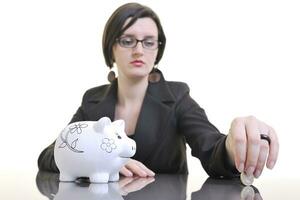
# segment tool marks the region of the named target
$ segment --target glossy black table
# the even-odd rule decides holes
[[[75,182],[59,182],[58,178],[58,174],[43,172],[38,172],[36,179],[36,183],[40,192],[49,199],[64,200],[70,199],[71,200],[87,199],[92,200],[96,199],[117,200],[181,200],[190,199],[194,200],[199,199],[226,199],[230,200],[241,199],[242,192],[245,187],[240,183],[239,179],[235,179],[229,180],[208,178],[200,188],[199,190],[192,193],[190,198],[186,195],[187,191],[188,175],[177,175],[161,174],[157,175],[153,178],[141,178],[137,177],[129,178],[121,177],[119,182],[104,184],[90,184],[87,179],[80,179]],[[253,199],[262,199],[257,189],[251,186],[255,196]]]
[[[187,200],[219,200],[262,199],[266,200],[287,199],[285,200],[295,199],[300,200],[300,195],[298,195],[300,183],[299,179],[262,178],[257,180],[251,188],[246,188],[241,184],[239,179],[233,179],[229,180],[223,179],[214,179],[192,174],[188,175],[178,175],[158,174],[153,178],[137,178],[139,177],[127,178],[122,177],[118,182],[103,184],[90,184],[87,179],[81,179],[75,182],[59,182],[58,174],[46,172],[37,172],[26,170],[8,170],[7,172],[3,171],[1,173],[0,199],[8,199],[12,200],[19,199],[29,199],[33,200],[38,199],[45,200],[49,199],[62,200],[93,200],[97,199],[114,200]],[[249,194],[250,198],[246,198],[244,194]]]

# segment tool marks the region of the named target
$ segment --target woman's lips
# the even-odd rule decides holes
[[[144,65],[144,62],[140,60],[135,60],[131,62],[131,64],[137,67],[142,67],[140,66]]]

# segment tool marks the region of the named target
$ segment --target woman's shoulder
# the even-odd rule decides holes
[[[109,89],[111,86],[111,84],[103,84],[105,85],[96,86],[89,89],[85,91],[83,98],[83,100],[99,100],[108,93]]]
[[[85,93],[86,94],[93,95],[91,94],[100,93],[98,92],[102,93],[106,91],[110,86],[112,84],[105,84],[97,86],[87,89]]]
[[[85,93],[92,94],[101,92],[105,92],[111,85],[112,84],[105,84],[97,86],[87,89]]]
[[[190,90],[188,84],[184,82],[180,81],[176,81],[168,80],[165,79],[163,74],[160,70],[156,68],[155,71],[155,72],[160,74],[160,82],[159,80],[158,85],[162,86],[163,89],[166,85],[172,93],[176,95],[177,94],[185,93],[189,93]]]
[[[169,88],[173,91],[177,93],[178,91],[185,92],[189,92],[190,89],[189,88],[188,84],[184,82],[176,81],[166,81],[166,84],[168,84]]]
[[[161,93],[164,93],[164,96],[172,96],[175,101],[179,101],[181,99],[185,96],[189,94],[190,90],[188,84],[184,82],[174,81],[164,81],[163,87],[160,88],[162,89]],[[168,94],[170,95],[167,95]]]

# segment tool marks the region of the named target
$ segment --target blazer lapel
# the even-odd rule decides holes
[[[95,105],[91,106],[90,116],[89,116],[91,120],[98,120],[102,117],[109,117],[111,120],[112,122],[114,119],[115,107],[117,100],[117,81],[113,81],[110,85],[107,85],[107,87],[104,92],[105,93],[98,93],[89,100],[89,102],[94,104]]]
[[[133,137],[137,144],[137,150],[134,158],[143,162],[146,162],[150,155],[151,157],[151,152],[155,150],[160,143],[166,133],[165,129],[171,119],[173,119],[173,115],[174,109],[172,109],[175,101],[175,99],[170,90],[163,77],[162,77],[159,83],[149,83],[149,84],[143,103],[142,109],[141,109],[136,128],[135,133]]]

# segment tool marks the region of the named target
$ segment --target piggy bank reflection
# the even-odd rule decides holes
[[[59,189],[55,196],[54,195],[54,200],[85,200],[83,199],[90,200],[97,200],[101,199],[110,200],[123,200],[123,199],[119,191],[119,187],[117,183],[113,182],[109,183],[97,184],[90,183],[92,184],[87,184],[72,182],[66,183],[68,182],[60,182],[59,185]]]
[[[124,196],[128,195],[128,193],[135,192],[142,189],[153,182],[155,181],[153,177],[146,178],[132,177],[123,177],[117,182],[102,183],[100,184],[90,183],[87,178],[82,178],[78,179],[74,182],[59,182],[59,174],[50,172],[38,171],[36,178],[36,184],[38,189],[42,195],[46,196],[50,200],[71,200],[86,200],[100,199],[111,200],[123,200]]]

